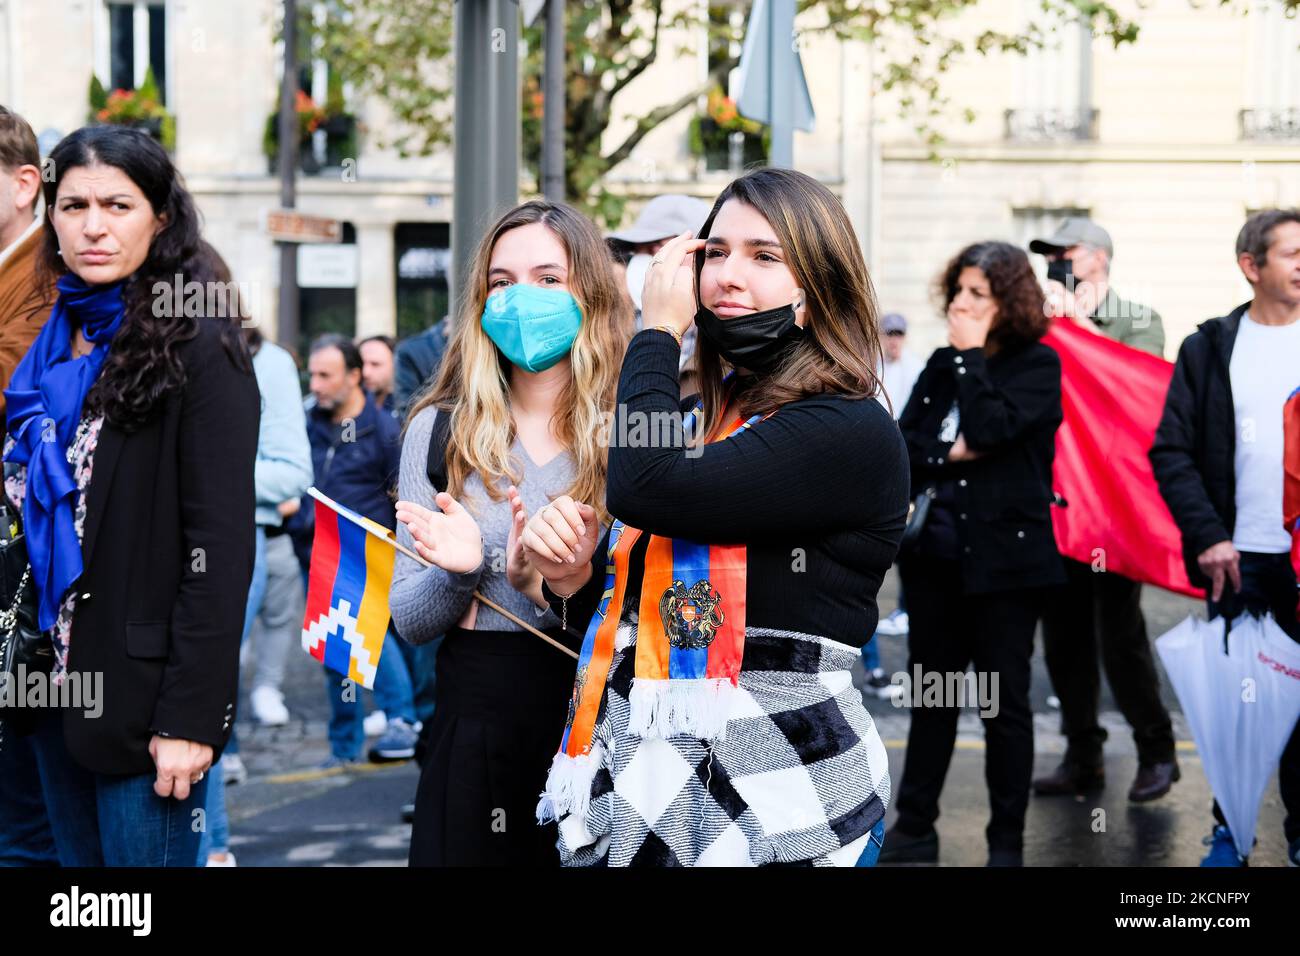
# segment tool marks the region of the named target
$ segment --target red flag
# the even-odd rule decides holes
[[[1300,387],[1289,396],[1284,408],[1284,527],[1291,533],[1293,541],[1291,552],[1293,567],[1298,581],[1300,581]],[[1300,603],[1297,607],[1297,619],[1300,620]]]
[[[1057,434],[1053,484],[1069,506],[1052,508],[1056,541],[1062,554],[1089,565],[1104,559],[1105,570],[1194,597],[1204,597],[1204,591],[1191,585],[1182,560],[1181,535],[1159,491],[1148,456],[1160,420],[1173,370],[1172,363],[1086,330],[1067,320],[1056,320],[1043,341],[1057,351],[1062,365],[1063,422]]]

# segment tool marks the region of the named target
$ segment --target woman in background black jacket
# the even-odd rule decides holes
[[[966,248],[948,264],[936,289],[947,311],[950,345],[933,353],[900,419],[911,462],[913,494],[930,500],[920,535],[906,544],[899,567],[911,611],[908,672],[912,683],[912,715],[896,825],[886,839],[881,862],[936,862],[938,801],[955,741],[960,705],[978,705],[987,735],[986,770],[992,808],[987,834],[990,865],[1021,865],[1022,833],[1031,780],[1033,747],[1029,686],[1033,636],[1046,588],[1064,580],[1049,513],[1055,432],[1062,418],[1059,358],[1039,340],[1048,328],[1041,292],[1024,251],[1003,242],[984,242]],[[935,702],[932,680],[952,689],[973,660],[978,700],[953,699],[949,691]]]

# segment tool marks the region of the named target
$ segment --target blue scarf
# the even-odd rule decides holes
[[[54,626],[62,597],[83,571],[81,544],[74,525],[77,487],[67,455],[81,418],[84,401],[103,365],[112,341],[124,319],[123,284],[90,286],[70,272],[57,281],[59,296],[45,325],[18,366],[5,393],[8,429],[16,442],[4,460],[27,466],[23,517],[28,557],[39,600],[38,625],[43,631]],[[77,327],[95,347],[87,356],[72,359],[71,338]]]

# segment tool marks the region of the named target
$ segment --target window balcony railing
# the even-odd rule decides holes
[[[1241,110],[1239,114],[1239,139],[1250,141],[1287,141],[1300,140],[1300,108],[1253,108]]]
[[[1097,139],[1098,109],[1057,110],[1023,109],[1010,109],[1005,112],[1005,136],[1008,141],[1030,143],[1072,141],[1088,141]]]

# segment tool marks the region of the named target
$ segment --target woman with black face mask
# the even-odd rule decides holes
[[[718,198],[698,237],[678,236],[661,249],[649,270],[643,299],[644,323],[625,356],[610,447],[606,504],[615,521],[608,533],[549,508],[532,517],[521,538],[525,553],[542,577],[549,608],[586,633],[566,726],[539,809],[539,819],[558,819],[561,856],[567,864],[734,865],[823,862],[871,866],[879,850],[890,787],[885,749],[848,673],[864,636],[875,631],[877,591],[897,549],[907,508],[906,453],[897,427],[878,401],[876,303],[856,239],[838,199],[813,178],[790,170],[762,169],[733,182]],[[677,366],[682,332],[697,325],[700,395],[679,403]]]

